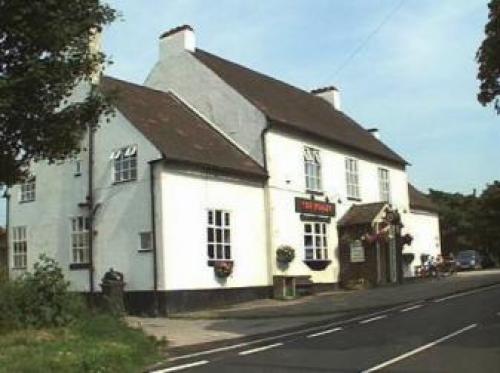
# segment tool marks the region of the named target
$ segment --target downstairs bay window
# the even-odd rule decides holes
[[[327,226],[327,224],[322,222],[308,222],[304,224],[304,240],[305,260],[328,260]]]
[[[306,222],[304,225],[304,249],[305,253],[304,258],[304,262],[311,270],[316,271],[324,270],[331,262],[328,257],[328,234],[327,223],[323,222]]]

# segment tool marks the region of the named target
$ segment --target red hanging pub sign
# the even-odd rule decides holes
[[[295,200],[295,211],[299,213],[311,214],[316,215],[332,217],[336,216],[335,215],[335,204],[332,203],[313,200],[296,197]]]

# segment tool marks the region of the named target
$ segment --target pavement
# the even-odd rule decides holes
[[[330,321],[339,320],[404,304],[421,301],[500,283],[500,269],[462,272],[450,277],[412,282],[397,286],[388,286],[366,290],[329,292],[290,301],[267,299],[244,303],[228,307],[197,312],[175,314],[167,318],[152,318],[126,317],[127,321],[130,325],[141,328],[148,334],[168,341],[169,356],[175,356],[266,337],[281,333],[292,332],[308,326],[318,326]]]

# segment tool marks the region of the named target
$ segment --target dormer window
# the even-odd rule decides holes
[[[319,150],[305,146],[304,151],[304,165],[305,173],[306,191],[321,191],[321,162]]]
[[[113,181],[116,183],[135,180],[137,179],[137,145],[132,145],[113,151],[110,157],[113,162]]]

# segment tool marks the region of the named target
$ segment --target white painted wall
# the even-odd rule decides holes
[[[138,233],[143,230],[150,230],[150,213],[149,170],[148,161],[159,158],[160,154],[118,111],[116,116],[108,123],[102,122],[95,139],[95,200],[102,205],[97,211],[96,220],[97,233],[94,250],[96,290],[100,290],[98,285],[104,273],[111,267],[124,273],[127,284],[127,290],[143,290],[152,288],[152,253],[138,253],[139,238]],[[78,207],[78,203],[84,202],[87,193],[88,153],[85,151],[80,154],[82,161],[82,176],[74,176],[74,163],[68,160],[62,164],[49,165],[45,162],[34,164],[32,170],[36,177],[36,201],[26,203],[19,203],[20,186],[15,186],[11,189],[10,226],[27,226],[28,240],[28,268],[29,270],[42,252],[59,261],[74,290],[88,291],[88,269],[68,270],[71,259],[70,235],[71,231],[70,222],[71,217],[86,214],[86,209]],[[138,144],[138,180],[114,185],[112,181],[110,153],[114,150],[132,144]],[[13,270],[11,275],[16,276],[18,271]],[[10,265],[12,268],[12,256],[10,252]],[[86,146],[86,138],[82,146]]]
[[[345,165],[346,156],[353,157],[359,160],[359,168],[361,201],[355,203],[367,203],[380,201],[380,196],[378,178],[378,167],[383,167],[389,170],[391,187],[391,195],[393,206],[403,212],[403,219],[405,219],[404,212],[409,210],[407,179],[405,170],[382,161],[329,145],[308,140],[276,130],[272,130],[266,133],[266,146],[268,171],[270,175],[268,186],[271,220],[271,258],[273,265],[273,274],[284,274],[276,265],[275,258],[275,251],[281,244],[288,244],[296,249],[296,258],[285,273],[296,275],[311,275],[314,282],[337,282],[339,273],[337,221],[341,218],[353,203],[347,199]],[[332,220],[329,226],[329,257],[333,263],[323,271],[312,271],[302,262],[304,258],[303,239],[303,224],[298,213],[295,212],[294,197],[311,198],[306,193],[303,154],[304,146],[314,147],[320,151],[322,170],[322,182],[325,195],[317,197],[318,201],[327,197],[337,206],[337,215]]]
[[[126,290],[153,290],[153,263],[152,252],[138,252],[139,246],[139,232],[151,230],[150,168],[148,162],[157,159],[161,158],[161,153],[118,111],[116,117],[110,124],[101,126],[95,140],[95,202],[102,205],[97,211],[95,223],[98,231],[95,241],[95,248],[94,252],[96,279],[100,280],[102,276],[110,267],[124,273],[127,284]],[[137,180],[128,182],[113,184],[112,177],[113,162],[109,159],[112,151],[134,143],[138,146],[137,159],[138,168]]]
[[[266,117],[248,101],[211,70],[194,57],[190,51],[177,48],[173,45],[167,47],[163,46],[160,60],[155,65],[143,85],[156,89],[166,91],[172,91],[184,100],[211,123],[215,123],[220,130],[259,163],[263,165],[263,155],[261,133],[267,125]]]
[[[165,249],[163,263],[166,269],[165,278],[161,284],[161,289],[169,290],[222,288],[228,287],[263,286],[271,284],[268,273],[268,256],[267,252],[264,198],[264,190],[261,183],[254,183],[192,171],[190,172],[167,165],[163,170],[161,178],[162,192],[162,217],[163,223],[162,234]],[[225,281],[218,280],[214,274],[213,268],[208,266],[207,241],[207,209],[222,209],[231,211],[231,249],[234,266],[232,275]]]
[[[415,275],[415,266],[423,264],[420,257],[422,253],[436,257],[439,254],[441,254],[441,249],[439,223],[439,218],[437,214],[430,212],[416,210],[412,210],[405,221],[405,231],[411,234],[414,238],[410,246],[405,246],[403,253],[412,253],[416,256],[409,267],[405,268],[405,276],[410,277]]]

